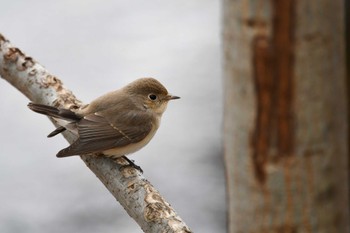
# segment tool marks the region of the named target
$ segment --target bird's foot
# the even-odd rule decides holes
[[[133,160],[128,159],[126,156],[122,156],[122,158],[123,158],[130,164],[121,166],[121,168],[129,166],[134,168],[140,172],[143,173],[143,171],[141,167],[135,164]]]

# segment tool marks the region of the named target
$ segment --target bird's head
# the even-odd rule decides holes
[[[141,99],[144,107],[153,111],[157,114],[162,114],[166,110],[167,104],[170,100],[179,99],[180,97],[169,94],[166,88],[157,80],[153,78],[140,78],[131,83],[125,87],[128,93],[132,95],[137,97],[137,99]]]

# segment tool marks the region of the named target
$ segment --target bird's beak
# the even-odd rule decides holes
[[[172,95],[167,95],[167,100],[171,100],[180,99],[180,97]]]

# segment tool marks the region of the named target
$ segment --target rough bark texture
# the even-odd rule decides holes
[[[129,166],[122,166],[128,164],[124,159],[120,158],[115,160],[103,157],[85,156],[80,156],[86,164],[96,175],[123,207],[127,212],[140,226],[144,232],[192,232],[159,193],[143,176],[139,171]],[[10,83],[26,96],[33,102],[71,109],[73,110],[82,104],[70,91],[63,86],[61,81],[56,77],[52,75],[42,66],[33,59],[27,56],[17,48],[10,44],[8,40],[0,34],[0,76]],[[64,135],[71,144],[75,139],[72,134],[65,133]]]
[[[269,1],[247,0],[225,0],[223,8],[224,17],[223,21],[225,105],[224,124],[224,140],[229,202],[229,232],[249,233],[254,232],[311,232],[338,233],[349,232],[349,201],[347,100],[345,72],[344,35],[344,0],[322,1],[273,0]]]

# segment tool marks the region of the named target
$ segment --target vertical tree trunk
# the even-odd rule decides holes
[[[344,0],[299,1],[295,0],[273,0],[269,1],[247,0],[224,0],[224,80],[225,92],[224,137],[229,203],[229,232],[249,233],[254,232],[296,232],[338,233],[349,232],[349,198],[347,101],[345,72],[344,17]]]

